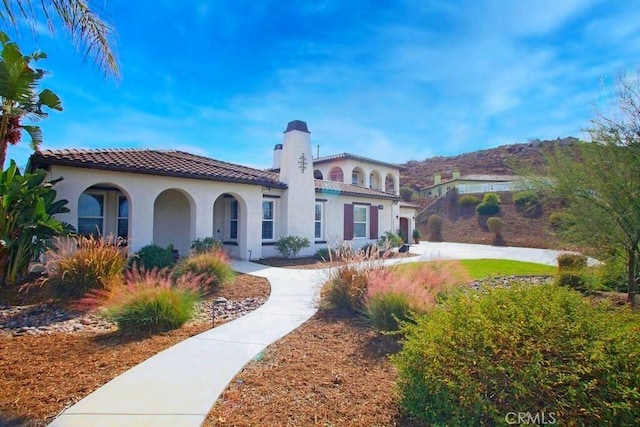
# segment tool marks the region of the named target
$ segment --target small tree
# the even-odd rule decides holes
[[[494,234],[494,238],[492,244],[495,245],[504,245],[504,242],[502,233],[504,229],[505,225],[502,219],[498,217],[490,217],[487,221],[487,225],[490,231]]]
[[[427,227],[429,234],[429,240],[432,241],[441,242],[444,240],[442,235],[443,223],[443,218],[437,214],[433,214],[428,218]]]
[[[296,236],[287,236],[281,238],[277,241],[275,246],[278,251],[283,257],[288,259],[296,256],[301,250],[310,246],[310,242],[308,238],[304,237]]]
[[[640,251],[640,175],[640,79],[630,79],[620,76],[617,82],[617,112],[610,116],[598,115],[593,121],[593,126],[589,131],[591,141],[577,144],[573,147],[557,149],[548,156],[546,173],[551,179],[540,183],[568,202],[567,211],[571,216],[572,220],[562,234],[569,241],[599,249],[601,253],[617,253],[624,250],[627,267],[628,300],[633,306],[637,304],[638,282],[638,255]]]
[[[401,187],[399,191],[401,197],[403,201],[409,202],[413,199],[415,195],[415,191],[412,189],[408,187]]]

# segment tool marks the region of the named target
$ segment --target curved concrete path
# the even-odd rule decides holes
[[[226,386],[243,367],[270,344],[278,340],[301,325],[316,313],[320,286],[327,274],[327,270],[301,270],[273,268],[249,262],[234,261],[233,267],[236,271],[267,278],[271,285],[271,295],[265,304],[248,315],[201,333],[159,353],[115,378],[66,410],[52,422],[51,426],[199,426]],[[554,265],[559,252],[548,250],[448,243],[423,242],[411,246],[411,251],[420,256],[389,260],[390,264],[437,259],[464,259],[495,258],[528,261]]]

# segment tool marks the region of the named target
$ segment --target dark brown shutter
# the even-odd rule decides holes
[[[373,204],[370,208],[370,239],[378,239],[378,206]]]
[[[349,241],[353,239],[354,231],[354,209],[352,204],[344,204],[344,240]]]

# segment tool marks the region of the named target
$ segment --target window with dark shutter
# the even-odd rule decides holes
[[[370,234],[369,238],[372,239],[378,239],[378,206],[375,205],[370,207]]]

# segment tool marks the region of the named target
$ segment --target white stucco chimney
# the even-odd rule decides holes
[[[273,155],[273,169],[279,169],[281,166],[281,158],[283,146],[282,144],[276,144],[274,148]]]
[[[315,191],[315,184],[313,173],[312,151],[310,133],[305,122],[299,120],[295,120],[288,123],[287,128],[284,133],[280,161],[280,181],[287,184],[288,188],[282,198],[285,221],[285,229],[283,235],[294,235],[308,238],[312,243],[314,239]],[[310,247],[299,255],[309,255],[313,252]]]

